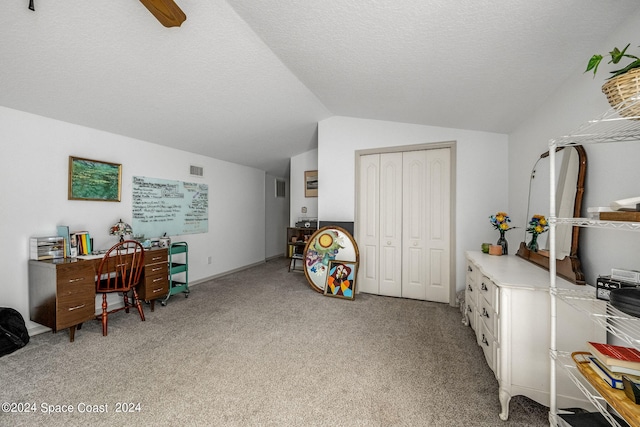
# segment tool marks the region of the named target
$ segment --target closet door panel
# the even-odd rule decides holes
[[[401,296],[402,288],[402,190],[403,183],[402,168],[402,153],[386,153],[380,155],[380,245],[381,249],[380,254],[380,264],[382,268],[379,286],[379,294],[390,296]]]
[[[448,148],[440,149],[427,151],[428,155],[427,161],[428,165],[427,182],[427,217],[425,221],[428,227],[425,244],[429,253],[429,277],[426,282],[426,290],[427,300],[446,303],[450,302],[450,235],[451,223],[450,194],[451,190],[450,167],[450,152]]]
[[[402,297],[426,300],[426,274],[428,270],[427,255],[425,251],[425,236],[427,225],[424,221],[426,217],[425,212],[425,201],[427,178],[426,151],[403,152],[403,175],[405,185],[403,189],[403,272]]]
[[[379,290],[379,255],[380,249],[379,242],[380,238],[379,227],[379,204],[380,154],[360,156],[359,208],[360,207],[358,231],[358,242],[361,259],[361,267],[359,271],[357,286],[357,291],[377,294]]]

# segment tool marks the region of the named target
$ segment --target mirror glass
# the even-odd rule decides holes
[[[582,146],[560,147],[556,153],[555,171],[556,183],[556,208],[558,217],[580,217],[586,170],[586,154]],[[584,283],[584,278],[580,268],[580,263],[578,257],[578,246],[579,228],[566,224],[557,224],[556,229],[556,254],[557,262],[556,267],[558,275],[576,283]],[[545,151],[535,163],[530,176],[530,182],[527,217],[523,223],[528,225],[533,215],[543,215],[549,219],[549,180],[550,164],[549,153]],[[532,239],[532,234],[527,232],[524,226],[525,231],[517,255],[548,269],[549,265],[549,244],[547,232],[537,235],[538,249],[536,252],[528,250],[527,245]]]

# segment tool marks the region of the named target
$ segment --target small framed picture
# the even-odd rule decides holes
[[[326,295],[341,298],[353,300],[355,296],[355,288],[358,262],[347,261],[331,260],[328,267],[328,271],[324,293]]]
[[[305,197],[318,197],[318,170],[312,171],[305,171],[304,180],[305,178]]]
[[[69,163],[68,200],[81,200],[104,201],[120,202],[121,196],[121,181],[122,165],[118,164],[100,161],[70,156]]]

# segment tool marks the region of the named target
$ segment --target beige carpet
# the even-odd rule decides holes
[[[26,347],[0,359],[0,402],[28,403],[32,413],[0,413],[0,426],[297,426],[548,426],[547,409],[519,396],[511,400],[510,420],[500,421],[497,383],[474,339],[473,332],[462,324],[459,310],[443,304],[359,294],[354,301],[326,297],[311,290],[302,272],[287,272],[287,260],[277,259],[232,275],[193,286],[189,298],[175,294],[164,308],[157,303],[154,313],[145,305],[146,323],[134,314],[117,313],[109,320],[109,337],[102,337],[98,321],[85,324],[70,344],[67,331],[35,335]],[[68,404],[74,413],[44,413],[46,409],[60,410]],[[116,412],[119,407],[133,410],[128,413]],[[89,414],[85,408],[107,411]]]

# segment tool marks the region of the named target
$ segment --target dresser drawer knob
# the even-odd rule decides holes
[[[78,306],[72,307],[71,306],[68,310],[68,311],[72,311],[85,307],[86,304],[83,304]]]
[[[160,277],[153,280],[154,283],[160,281],[164,280],[164,278],[162,277]]]
[[[472,311],[472,310],[471,306],[468,306],[467,309],[470,314]]]
[[[489,346],[488,340],[486,338],[484,334],[482,336],[482,343],[486,345],[487,346]]]
[[[152,292],[152,293],[156,293],[161,291],[163,290],[162,286],[161,288],[154,289]]]
[[[482,282],[481,287],[482,290],[484,291],[488,291],[488,289],[484,282]]]
[[[79,277],[81,278],[70,279],[69,282],[70,283],[71,283],[82,281],[86,279],[83,277]]]
[[[469,284],[468,285],[468,290],[472,292],[473,290],[472,286]]]
[[[163,257],[159,256],[157,257],[153,257],[152,260],[153,261],[161,260]]]
[[[470,272],[474,271],[473,270],[471,266],[468,266],[468,271]]]
[[[489,318],[489,314],[486,309],[486,308],[483,307],[482,312],[482,316],[487,317],[485,318]]]
[[[158,271],[164,269],[161,267],[155,267],[157,268],[152,268],[152,272]]]

